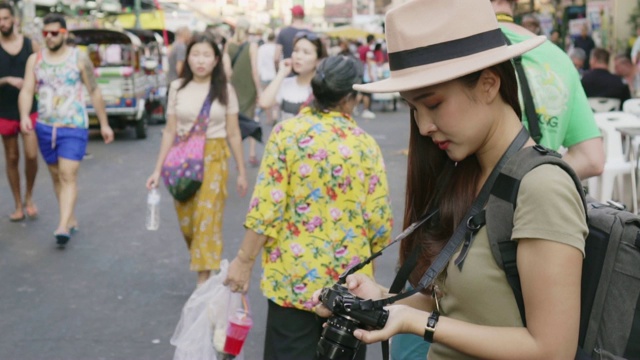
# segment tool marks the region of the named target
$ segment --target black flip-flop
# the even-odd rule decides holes
[[[54,234],[54,235],[56,239],[56,244],[60,247],[62,248],[63,247],[67,244],[71,237],[69,233],[57,233],[59,234]]]

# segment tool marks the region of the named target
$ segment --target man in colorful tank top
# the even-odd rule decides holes
[[[78,228],[74,210],[77,194],[76,182],[79,165],[85,153],[88,139],[88,118],[85,106],[83,86],[87,89],[100,123],[101,134],[106,144],[113,140],[113,132],[108,123],[103,99],[95,79],[93,66],[89,58],[77,49],[66,45],[67,32],[65,19],[59,14],[52,13],[44,17],[42,34],[47,48],[30,56],[26,65],[25,78],[19,97],[19,106],[22,131],[28,133],[35,130],[29,118],[29,109],[31,108],[34,94],[38,93],[38,117],[35,128],[41,153],[49,168],[59,204],[60,218],[58,226],[54,232],[57,244],[61,247],[65,246],[71,236]]]
[[[10,221],[15,222],[24,220],[26,216],[34,218],[39,214],[32,197],[38,166],[38,143],[34,133],[22,133],[22,139],[24,154],[24,164],[26,187],[23,203],[22,199],[19,167],[20,151],[19,145],[20,123],[20,116],[18,110],[18,95],[22,86],[27,59],[34,51],[35,46],[30,39],[19,34],[14,27],[14,8],[8,3],[0,1],[0,133],[4,147],[7,178],[15,201],[15,210],[9,217]],[[34,102],[30,112],[31,122],[35,122],[37,114]]]

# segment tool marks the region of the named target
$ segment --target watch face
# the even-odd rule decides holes
[[[427,328],[432,329],[435,327],[436,321],[434,318],[430,318],[428,319]]]

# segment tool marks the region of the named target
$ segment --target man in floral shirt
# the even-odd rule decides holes
[[[267,144],[245,225],[248,230],[237,256],[231,264],[227,281],[233,291],[247,291],[253,260],[263,246],[261,288],[269,303],[264,359],[312,359],[321,332],[323,319],[317,318],[313,312],[312,295],[318,289],[332,285],[345,270],[362,261],[389,243],[392,226],[392,213],[388,195],[388,186],[382,154],[376,141],[359,127],[351,117],[344,114],[350,112],[350,108],[338,107],[339,111],[334,111],[306,108],[295,118],[282,122],[275,127]],[[339,57],[336,64],[324,71],[321,84],[331,84],[332,74],[341,72],[338,65],[353,65],[357,75],[356,62]],[[351,109],[356,100],[349,87],[345,94]],[[371,276],[373,272],[370,265],[360,271]]]

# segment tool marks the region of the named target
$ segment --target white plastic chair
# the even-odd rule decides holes
[[[615,98],[595,97],[589,97],[588,100],[591,108],[594,113],[607,112],[616,111],[620,110],[620,100]]]
[[[634,213],[637,213],[637,205],[638,199],[636,185],[636,167],[633,151],[628,155],[624,153],[624,148],[622,142],[622,135],[616,128],[640,128],[640,121],[636,116],[619,111],[617,112],[607,112],[594,114],[597,125],[602,132],[605,149],[605,165],[602,175],[588,179],[589,193],[600,201],[605,203],[612,199],[614,188],[614,183],[618,185],[619,195],[622,199],[624,192],[623,175],[630,175],[631,179],[632,206]]]
[[[638,116],[640,116],[640,98],[632,98],[634,99],[629,99],[624,102],[622,111],[626,113],[629,113]]]
[[[622,111],[626,113],[632,114],[640,119],[640,98],[632,98],[634,99],[629,99],[624,102]],[[631,149],[635,151],[636,161],[640,161],[638,155],[640,152],[640,137],[636,137],[628,140],[631,141],[632,147]]]

